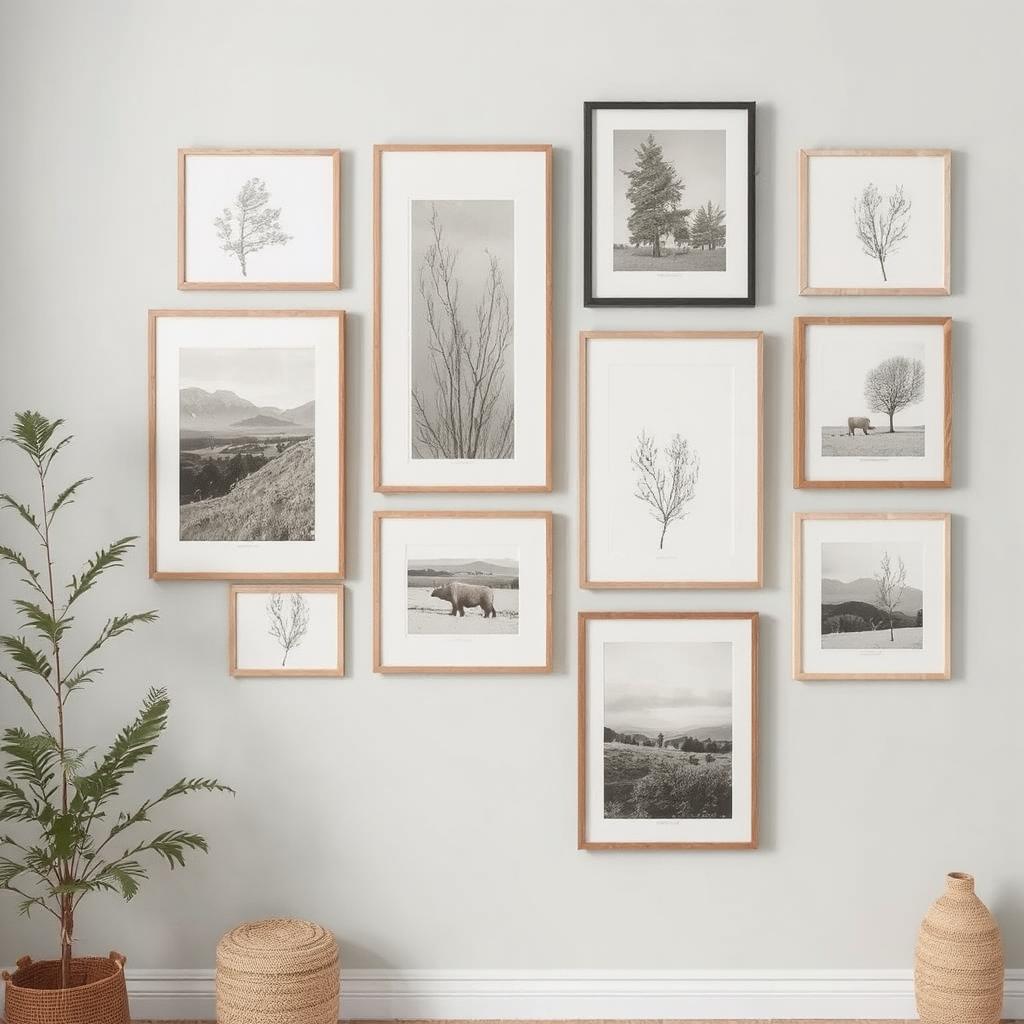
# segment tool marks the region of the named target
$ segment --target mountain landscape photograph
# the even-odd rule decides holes
[[[821,649],[893,650],[922,648],[924,630],[922,580],[923,551],[920,543],[887,543],[842,542],[822,544],[821,615]]]
[[[315,530],[315,370],[313,349],[182,349],[179,369],[179,539],[193,541],[313,541]]]
[[[697,818],[729,818],[732,814],[732,644],[725,642],[617,642],[604,645],[604,818],[690,819]]]

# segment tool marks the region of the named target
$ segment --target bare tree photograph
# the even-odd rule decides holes
[[[906,196],[902,185],[898,185],[888,194],[881,192],[874,183],[868,183],[853,201],[853,215],[856,234],[865,255],[878,262],[883,282],[887,282],[886,261],[892,255],[900,251],[900,244],[909,237],[912,201]]]
[[[315,539],[315,351],[311,348],[182,348],[179,357],[179,538],[183,541],[309,541]]]
[[[309,625],[309,607],[306,599],[301,592],[295,591],[290,594],[287,606],[283,592],[274,592],[267,597],[268,632],[282,650],[281,667],[286,667],[289,652],[301,645],[308,631]]]
[[[637,436],[636,445],[631,457],[631,463],[634,473],[634,497],[646,506],[649,514],[659,526],[658,550],[663,550],[666,533],[670,525],[686,518],[689,503],[695,498],[700,472],[700,458],[688,442],[677,433],[673,435],[664,451],[658,448],[653,437],[643,431]]]
[[[604,814],[605,819],[688,819],[732,817],[733,771],[732,642],[616,641],[603,644],[604,694],[603,758]]]
[[[727,262],[725,197],[726,191],[726,130],[666,130],[656,131],[614,130],[613,149],[615,165],[614,220],[614,271],[725,271]]]
[[[411,200],[411,454],[414,459],[455,460],[509,460],[515,457],[514,358],[514,202],[510,200]]]
[[[407,553],[408,603],[407,630],[409,634],[517,634],[519,630],[519,559],[517,551],[491,551],[456,557],[447,549],[438,553],[413,548]]]
[[[897,414],[924,402],[926,395],[926,373],[923,359],[914,354],[890,355],[863,372],[863,392],[861,400],[854,406],[848,399],[846,421],[822,426],[822,455],[842,457],[924,457],[926,449],[926,424],[901,421],[897,423],[895,418]],[[914,352],[921,351],[922,346],[906,346]],[[836,405],[835,412],[841,415],[843,410]],[[872,414],[882,414],[873,420]]]
[[[824,542],[821,548],[821,649],[890,650],[910,650],[923,648],[923,545],[917,542]]]
[[[285,245],[293,238],[280,227],[281,208],[269,207],[270,197],[265,181],[254,176],[243,183],[230,206],[225,206],[221,215],[213,221],[223,252],[237,260],[243,277],[248,277],[248,261],[255,254],[268,247]]]

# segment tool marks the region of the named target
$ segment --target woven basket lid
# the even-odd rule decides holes
[[[331,966],[337,962],[337,944],[331,932],[316,923],[292,918],[274,918],[239,925],[224,935],[217,946],[217,966],[222,969],[261,974],[297,973]]]

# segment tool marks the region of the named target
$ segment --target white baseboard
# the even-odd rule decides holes
[[[583,1019],[858,1018],[903,1019],[916,1017],[911,970],[838,971],[657,971],[377,970],[343,970],[341,1012],[344,1019]],[[127,970],[133,1017],[160,1019],[214,1019],[214,973],[209,970]],[[1024,1018],[1024,970],[1008,971],[1003,1018]]]

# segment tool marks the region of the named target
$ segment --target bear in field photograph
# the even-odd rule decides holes
[[[519,634],[519,553],[515,547],[465,555],[464,551],[412,549],[407,552],[407,632],[411,635],[434,634]]]

